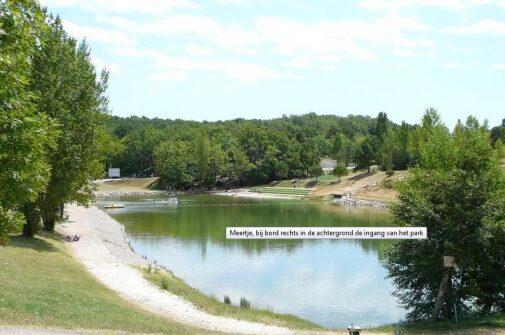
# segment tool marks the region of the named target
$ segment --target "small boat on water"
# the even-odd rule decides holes
[[[110,205],[105,205],[104,208],[107,209],[115,209],[122,208],[126,207],[122,204],[108,204]]]
[[[169,204],[173,204],[177,205],[178,203],[178,199],[176,197],[172,197],[168,199],[167,202]]]

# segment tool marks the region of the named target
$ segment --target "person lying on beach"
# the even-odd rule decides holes
[[[76,242],[80,240],[80,236],[78,235],[71,236],[67,235],[64,237],[65,241],[70,242]]]

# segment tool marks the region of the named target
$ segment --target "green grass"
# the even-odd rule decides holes
[[[48,235],[31,239],[20,237],[13,237],[8,247],[0,247],[0,324],[77,329],[96,329],[150,333],[179,334],[206,334],[210,332],[200,331],[145,312],[116,295],[98,282],[78,263],[69,254],[67,248],[56,236]]]
[[[261,193],[275,194],[284,195],[305,196],[309,194],[312,190],[304,189],[291,188],[271,187],[256,187],[251,189],[251,191]]]
[[[500,328],[502,332],[505,328],[505,314],[501,313],[497,313],[486,317],[477,317],[461,320],[457,323],[452,321],[430,322],[402,323],[400,327],[401,334],[473,334],[498,334],[494,331]],[[373,328],[371,330],[379,332],[392,333],[397,329],[397,324],[392,324]]]
[[[197,290],[191,287],[169,272],[156,271],[152,272],[144,271],[145,278],[158,286],[191,302],[203,310],[211,314],[245,320],[298,329],[321,329],[320,327],[308,321],[286,314],[278,314],[265,310],[257,309],[253,306],[250,308],[241,308],[238,306],[222,303],[224,296],[220,301],[213,297],[206,296]],[[239,301],[233,302],[231,303],[239,304]]]
[[[299,179],[275,181],[266,186],[277,187],[293,188],[294,185],[297,188],[312,188],[328,186],[339,182],[337,177],[332,174],[325,174],[327,175],[322,175],[316,178]],[[360,174],[365,174],[367,173],[362,171],[354,172],[350,169],[347,176],[342,176],[340,180],[344,180],[350,177],[353,177]]]

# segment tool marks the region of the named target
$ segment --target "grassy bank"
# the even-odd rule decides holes
[[[101,329],[148,333],[179,334],[208,334],[208,331],[201,331],[175,323],[141,310],[113,293],[99,283],[78,263],[69,255],[67,247],[55,235],[46,235],[32,239],[13,237],[9,246],[0,248],[0,324],[21,325],[75,329]]]
[[[461,320],[457,323],[452,321],[432,322],[403,323],[399,325],[400,333],[403,334],[484,334],[491,334],[495,335],[500,334],[505,334],[505,314],[501,313],[496,314],[484,317],[478,317]],[[393,334],[397,331],[398,326],[395,324],[373,328],[373,331],[388,333]]]
[[[269,311],[252,308],[244,308],[224,303],[212,297],[207,296],[186,284],[186,283],[169,272],[147,271],[144,272],[147,279],[158,286],[191,302],[205,311],[211,314],[245,320],[298,329],[321,329],[320,327],[308,321],[286,314],[277,314]]]

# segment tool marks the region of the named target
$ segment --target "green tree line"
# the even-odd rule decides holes
[[[241,119],[213,122],[200,122],[177,120],[150,119],[143,117],[112,117],[109,122],[109,128],[114,138],[107,160],[109,166],[120,167],[124,176],[143,176],[158,175],[165,186],[182,189],[197,187],[252,185],[290,178],[318,177],[322,172],[319,161],[323,158],[334,158],[339,163],[340,175],[344,174],[341,168],[354,164],[356,170],[368,170],[375,165],[385,171],[402,170],[417,164],[420,156],[419,148],[426,140],[428,132],[439,120],[437,111],[431,108],[426,111],[421,124],[411,125],[404,122],[395,125],[382,111],[376,118],[350,115],[346,117],[310,114],[285,116],[269,120],[247,120]]]
[[[33,0],[8,0],[0,2],[0,183],[0,244],[6,244],[8,233],[22,229],[25,235],[33,236],[42,220],[44,229],[52,231],[59,211],[66,202],[88,203],[92,196],[92,180],[103,175],[102,157],[105,150],[103,144],[109,136],[106,128],[107,100],[105,93],[107,85],[107,72],[97,73],[91,61],[89,48],[85,41],[79,42],[69,36],[63,28],[60,18],[51,16]]]

